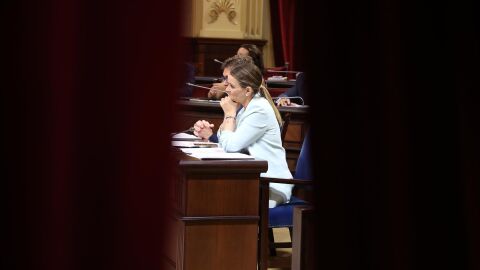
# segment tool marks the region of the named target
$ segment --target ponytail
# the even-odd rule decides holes
[[[278,123],[280,127],[280,129],[283,125],[283,123],[281,115],[272,98],[267,88],[265,87],[263,79],[262,82],[259,88],[260,94],[262,96],[267,99],[270,104],[272,107],[276,117]]]

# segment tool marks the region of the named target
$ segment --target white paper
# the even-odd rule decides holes
[[[195,147],[195,146],[192,141],[171,141],[171,145],[175,147],[182,147],[180,148],[189,147]]]
[[[174,140],[170,143],[175,147],[186,148],[190,148],[194,147],[199,148],[218,148],[218,144],[216,143],[208,142],[188,141],[182,140],[178,141]]]
[[[251,156],[241,153],[228,153],[222,152],[224,153],[218,152],[204,152],[200,151],[195,153],[190,154],[190,156],[200,159],[205,160],[232,160],[245,159],[252,160],[255,158]]]
[[[173,140],[201,140],[201,138],[191,134],[185,133],[176,133],[178,134],[174,134],[172,137]]]
[[[287,77],[283,76],[272,76],[267,78],[267,82],[272,82],[283,81],[287,81]]]
[[[188,100],[191,100],[189,101],[203,102],[218,103],[220,103],[220,100],[203,99],[198,99],[192,98]]]
[[[209,148],[218,148],[218,143],[209,142],[199,141],[194,141],[193,144],[198,147]]]
[[[218,147],[216,148],[180,148],[181,151],[187,154],[207,153],[225,153],[223,149]]]

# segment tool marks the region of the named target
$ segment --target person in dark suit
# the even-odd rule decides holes
[[[184,66],[183,78],[181,79],[182,84],[180,87],[179,94],[178,92],[179,97],[191,97],[193,92],[193,87],[185,83],[195,83],[195,70],[194,66],[190,63],[186,62]]]
[[[305,74],[303,72],[299,72],[296,78],[295,85],[287,90],[287,91],[278,96],[280,97],[277,101],[277,106],[290,106],[294,104],[298,104],[296,102],[292,102],[292,99],[296,101],[297,100],[301,102],[299,103],[304,103],[305,95],[304,82],[305,78]],[[301,97],[299,98],[288,98],[290,97]]]
[[[257,46],[253,44],[242,44],[237,51],[237,55],[242,56],[250,56],[255,64],[260,70],[263,75],[264,71],[263,55],[261,50]],[[215,91],[218,90],[225,90],[226,86],[223,82],[218,83],[214,83],[212,87],[208,93],[208,99],[214,99],[218,100],[227,95],[221,91]]]

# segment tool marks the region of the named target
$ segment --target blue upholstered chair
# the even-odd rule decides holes
[[[262,194],[261,203],[261,214],[260,261],[261,259],[260,265],[264,264],[265,268],[261,267],[260,269],[266,269],[268,254],[275,256],[276,254],[276,248],[280,248],[291,247],[291,242],[275,243],[273,235],[273,228],[277,228],[284,227],[288,228],[290,232],[290,236],[292,236],[293,220],[293,210],[295,206],[309,204],[305,201],[292,195],[290,201],[286,203],[278,205],[273,208],[268,209],[268,188],[270,183],[276,183],[295,184],[294,191],[295,195],[295,189],[301,187],[311,187],[313,178],[311,170],[310,147],[310,135],[307,131],[297,162],[294,179],[282,179],[263,177],[261,179],[261,190]],[[265,221],[268,217],[268,226]]]

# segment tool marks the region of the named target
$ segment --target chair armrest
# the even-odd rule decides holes
[[[268,254],[268,245],[269,247],[268,238],[269,200],[269,183],[292,184],[297,185],[303,187],[313,186],[313,180],[293,179],[288,179],[265,177],[260,177],[260,203],[259,207],[260,211],[259,234],[259,269],[267,269],[268,267],[267,263],[269,255]]]
[[[262,190],[266,190],[263,192],[266,192],[264,196],[268,196],[269,183],[291,184],[295,185],[292,191],[292,195],[303,200],[308,201],[313,201],[314,194],[310,188],[313,188],[314,184],[313,180],[295,179],[286,179],[278,178],[264,177],[260,177],[260,186]]]

